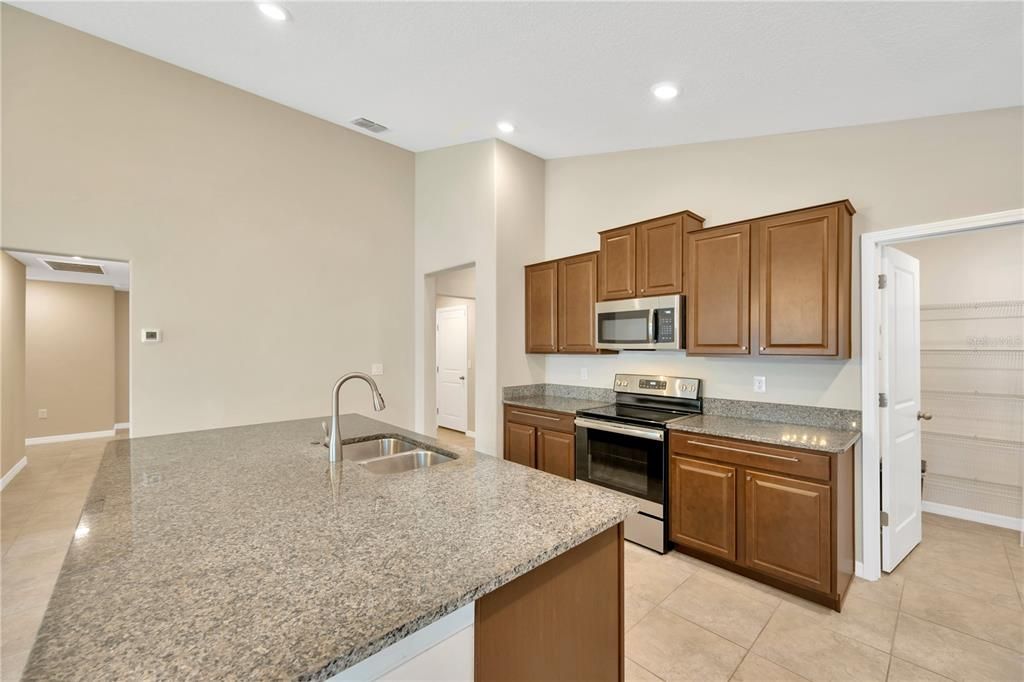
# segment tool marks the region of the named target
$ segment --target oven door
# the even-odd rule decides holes
[[[662,519],[665,491],[665,430],[644,427],[577,416],[576,421],[576,479],[626,494],[641,501],[641,512]]]

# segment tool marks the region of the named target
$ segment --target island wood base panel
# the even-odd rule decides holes
[[[624,620],[623,526],[619,524],[477,600],[475,619],[475,679],[519,681],[534,680],[624,680]]]

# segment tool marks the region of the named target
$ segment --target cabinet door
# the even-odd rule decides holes
[[[542,430],[538,432],[537,445],[537,468],[544,471],[570,479],[575,479],[575,435]]]
[[[758,266],[759,280],[759,353],[763,355],[838,355],[839,322],[838,307],[839,267],[838,242],[840,208],[833,206],[796,212],[764,220],[758,224],[759,246]]]
[[[611,300],[637,297],[636,276],[636,226],[629,226],[601,233],[599,265],[599,300]]]
[[[676,215],[642,224],[637,227],[637,279],[640,297],[676,294],[682,293],[684,284],[683,279],[683,224],[682,215]]]
[[[591,253],[558,261],[558,312],[557,319],[559,352],[588,353],[596,352],[595,339],[595,310],[594,305],[597,299],[597,281],[598,253]]]
[[[536,468],[536,454],[535,447],[537,431],[536,427],[506,422],[505,427],[504,450],[504,459],[524,465],[532,468]]]
[[[686,333],[688,354],[749,354],[750,320],[750,224],[734,225],[687,233],[687,280]]]
[[[557,353],[557,284],[558,278],[557,263],[551,262],[528,266],[525,270],[526,290],[526,353]]]
[[[736,561],[736,468],[673,455],[670,466],[670,539],[674,542],[731,560]]]
[[[831,593],[831,547],[830,490],[829,486],[747,470],[745,477],[745,562],[749,567],[797,585],[827,593]]]

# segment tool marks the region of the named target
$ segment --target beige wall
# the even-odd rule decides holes
[[[128,423],[130,419],[129,398],[129,383],[130,375],[129,366],[130,358],[129,347],[130,343],[129,304],[129,292],[123,291],[115,291],[114,298],[115,329],[114,333],[115,355],[115,423],[120,424]]]
[[[476,393],[474,404],[477,450],[493,454],[498,452],[497,400],[500,390],[497,383],[496,328],[496,273],[494,141],[490,140],[417,153],[415,161],[415,256],[414,295],[417,306],[415,337],[416,381],[414,391],[416,399],[416,429],[431,434],[436,428],[435,341],[436,281],[446,271],[473,265],[475,281]]]
[[[25,266],[5,253],[0,252],[0,475],[5,475],[24,457],[25,421],[24,405],[25,395]]]
[[[26,317],[25,334],[26,356],[25,384],[26,438],[111,430],[114,424],[115,386],[115,317],[114,290],[108,286],[72,284],[28,280],[26,287]],[[40,409],[48,410],[46,419],[37,416]]]
[[[864,126],[553,160],[547,163],[545,258],[554,258],[599,248],[596,231],[688,208],[706,217],[708,226],[848,197],[859,212],[854,218],[854,287],[859,288],[859,237],[864,232],[1024,207],[1024,116],[1021,107]],[[619,356],[547,357],[547,381],[608,387],[615,372],[645,372],[702,377],[707,395],[716,397],[859,408],[859,295],[855,292],[853,305],[854,359],[844,362],[813,359],[688,358],[684,353],[624,353]],[[754,375],[767,376],[767,393],[752,393]],[[581,369],[588,372],[589,380],[581,379]]]
[[[920,260],[920,293],[922,305],[934,305],[996,301],[1024,300],[1024,225],[1018,225],[900,243],[896,248]]]
[[[389,405],[383,419],[411,426],[413,357],[407,322],[413,317],[411,287],[406,276],[381,276],[382,262],[392,274],[413,270],[414,154],[5,5],[3,7],[3,246],[47,252],[74,253],[131,261],[133,328],[160,327],[164,342],[144,345],[132,337],[132,423],[136,436],[327,414],[331,384],[343,373],[383,362],[386,374],[378,379]],[[370,412],[369,398],[354,389],[342,396],[344,410]]]

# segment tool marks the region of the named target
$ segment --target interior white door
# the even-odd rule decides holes
[[[454,306],[436,310],[436,365],[437,369],[436,390],[437,425],[465,432],[467,428],[467,386],[466,382],[468,351],[467,306]]]
[[[921,541],[921,446],[920,325],[919,260],[891,247],[883,247],[881,272],[885,274],[886,284],[881,290],[882,328],[881,387],[887,398],[887,406],[880,408],[881,464],[881,504],[884,521],[886,513],[889,521],[882,526],[882,569],[890,573]]]

